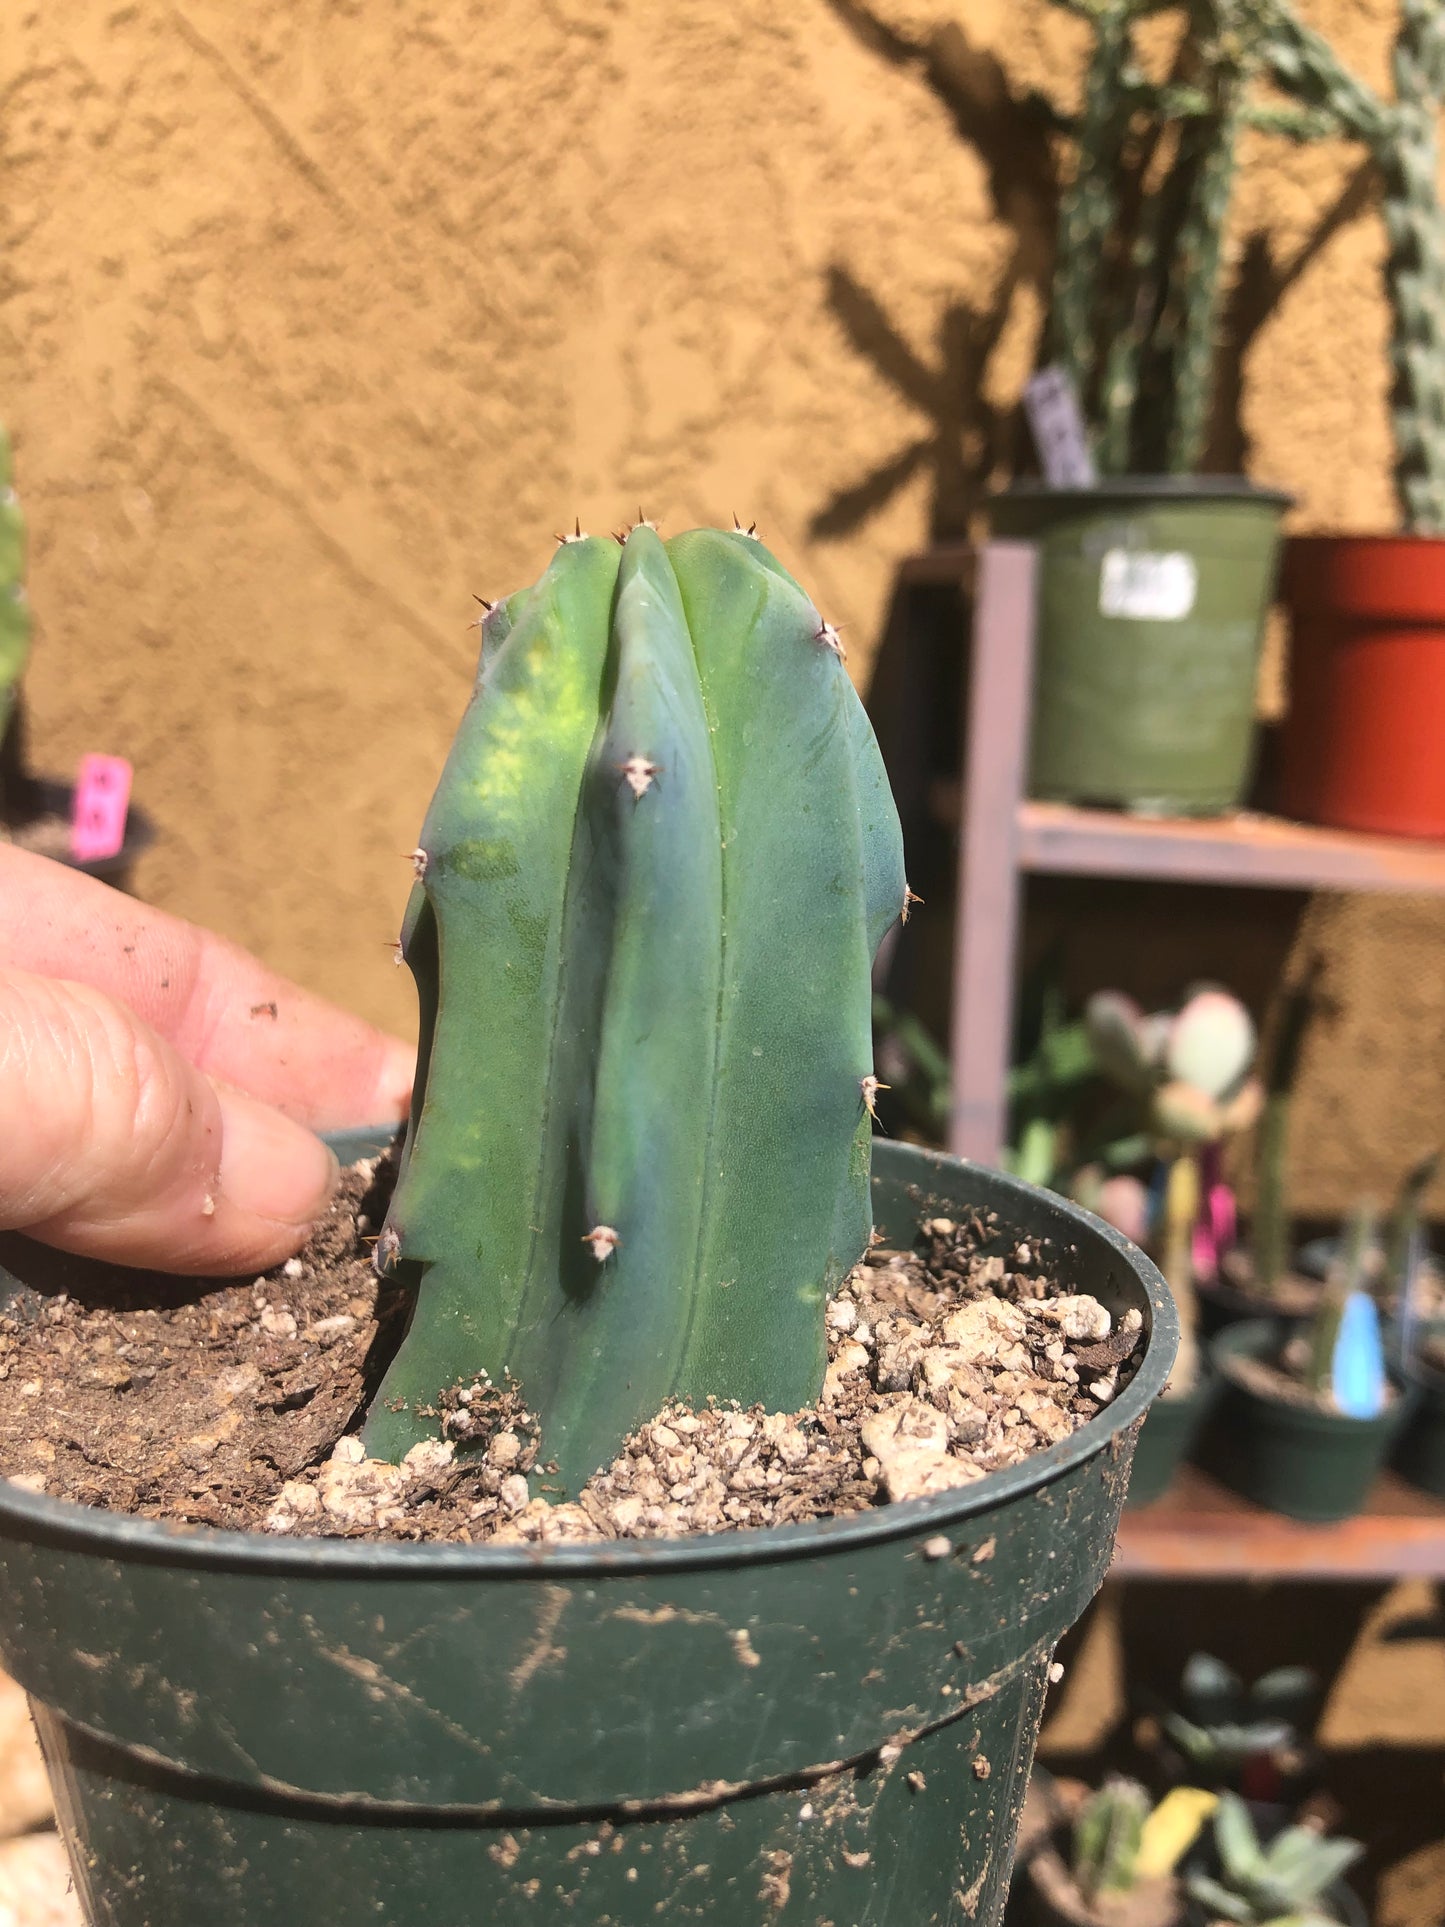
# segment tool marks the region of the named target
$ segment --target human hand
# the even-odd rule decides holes
[[[202,1275],[261,1270],[296,1252],[326,1207],[337,1180],[336,1160],[313,1131],[400,1120],[408,1102],[415,1051],[274,974],[234,944],[47,860],[0,844],[0,1229],[15,1229],[65,1250],[125,1264]]]

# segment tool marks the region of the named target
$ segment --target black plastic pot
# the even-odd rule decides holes
[[[1303,1305],[1296,1298],[1283,1307],[1269,1298],[1223,1279],[1217,1279],[1210,1282],[1197,1284],[1195,1288],[1199,1311],[1200,1333],[1205,1339],[1212,1338],[1228,1326],[1248,1320],[1268,1320],[1283,1330],[1313,1309],[1314,1299]]]
[[[301,1540],[194,1530],[104,1514],[11,1487],[0,1489],[0,1658],[31,1694],[82,1903],[94,1927],[361,1927],[701,1921],[896,1927],[999,1920],[1053,1647],[1100,1585],[1110,1560],[1138,1425],[1171,1368],[1178,1333],[1171,1298],[1152,1265],[1108,1227],[1059,1198],[937,1154],[886,1143],[876,1151],[875,1214],[888,1237],[910,1241],[921,1214],[991,1212],[1000,1250],[1025,1237],[1114,1310],[1141,1309],[1149,1339],[1138,1375],[1096,1421],[1024,1464],[942,1497],[812,1524],[686,1540],[529,1548]]]
[[[155,827],[142,809],[132,806],[128,813],[124,845],[114,856],[84,862],[68,857],[64,859],[69,867],[125,890],[129,888],[134,863],[154,843]],[[30,820],[55,816],[68,822],[71,816],[74,791],[73,785],[42,778],[27,778],[23,799],[26,815]]]
[[[1193,1390],[1181,1398],[1161,1397],[1150,1409],[1139,1434],[1126,1504],[1131,1508],[1147,1505],[1162,1496],[1173,1480],[1180,1466],[1187,1460],[1219,1395],[1219,1377],[1203,1356]]]
[[[1414,1410],[1400,1436],[1394,1462],[1400,1473],[1412,1483],[1438,1496],[1445,1497],[1445,1373],[1415,1358],[1406,1368],[1406,1378],[1416,1392]]]
[[[1229,1374],[1231,1358],[1271,1359],[1279,1354],[1283,1327],[1271,1319],[1232,1324],[1211,1341],[1212,1360],[1223,1381],[1217,1424],[1211,1429],[1211,1466],[1244,1496],[1261,1505],[1303,1521],[1323,1523],[1346,1519],[1359,1511],[1413,1405],[1414,1391],[1393,1379],[1397,1396],[1377,1419],[1359,1419],[1275,1398],[1242,1384]]]

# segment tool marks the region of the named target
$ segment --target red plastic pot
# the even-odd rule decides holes
[[[1286,813],[1332,827],[1410,837],[1445,838],[1445,540],[1419,536],[1293,537],[1286,546],[1282,588],[1292,618],[1291,699],[1283,734],[1282,800]]]

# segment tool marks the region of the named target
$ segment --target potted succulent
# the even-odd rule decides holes
[[[1233,1234],[1233,1198],[1218,1174],[1218,1148],[1227,1137],[1250,1126],[1260,1111],[1260,1088],[1252,1073],[1256,1034],[1247,1010],[1229,993],[1205,985],[1190,992],[1178,1010],[1146,1014],[1120,992],[1102,991],[1089,1000],[1084,1019],[1096,1062],[1123,1094],[1124,1110],[1113,1118],[1118,1129],[1133,1128],[1123,1141],[1152,1160],[1157,1179],[1147,1194],[1135,1179],[1136,1199],[1121,1190],[1122,1179],[1109,1191],[1080,1182],[1076,1193],[1153,1248],[1179,1311],[1182,1338],[1170,1382],[1140,1436],[1129,1503],[1144,1504],[1161,1495],[1198,1437],[1218,1391],[1215,1375],[1199,1344],[1198,1280],[1210,1277]]]
[[[1287,496],[1232,476],[1200,475],[1212,405],[1223,242],[1241,130],[1256,126],[1300,140],[1326,130],[1323,116],[1260,95],[1278,45],[1296,30],[1287,6],[1196,0],[1170,73],[1153,79],[1133,40],[1152,8],[1143,0],[1061,1],[1091,22],[1094,35],[1081,112],[1066,125],[1075,153],[1073,177],[1061,193],[1046,371],[1075,394],[1090,424],[1092,449],[1066,486],[1020,482],[992,503],[995,533],[1037,541],[1042,553],[1030,783],[1034,795],[1156,813],[1214,814],[1239,804],[1252,771],[1257,657]]]
[[[1445,713],[1445,221],[1437,195],[1439,114],[1445,98],[1445,20],[1434,0],[1401,0],[1393,61],[1394,101],[1381,103],[1344,71],[1316,38],[1288,53],[1287,84],[1306,88],[1340,130],[1371,145],[1384,183],[1397,491],[1404,531],[1395,535],[1324,534],[1292,538],[1287,551],[1283,586],[1292,617],[1289,708],[1284,729],[1283,792],[1286,808],[1310,820],[1355,830],[1421,837],[1445,837],[1445,774],[1437,751]]]
[[[1329,1838],[1312,1825],[1286,1826],[1263,1844],[1244,1802],[1230,1792],[1220,1795],[1213,1819],[1214,1864],[1186,1872],[1185,1883],[1198,1923],[1240,1923],[1242,1927],[1366,1927],[1366,1913],[1340,1876],[1364,1853],[1360,1842]]]
[[[13,482],[13,457],[8,435],[0,426],[0,839],[13,840],[114,883],[125,883],[133,862],[153,837],[150,825],[139,811],[129,811],[121,844],[105,856],[84,857],[72,847],[71,822],[74,792],[71,786],[36,776],[27,767],[21,681],[30,649],[32,622],[25,586],[26,534],[23,512]]]
[[[1304,1732],[1318,1708],[1321,1687],[1316,1673],[1299,1666],[1276,1667],[1247,1682],[1215,1656],[1197,1651],[1185,1662],[1173,1703],[1162,1703],[1151,1695],[1135,1733],[1140,1745],[1159,1757],[1168,1779],[1193,1786],[1236,1792],[1257,1808],[1261,1804],[1279,1809],[1300,1792],[1313,1760]]]
[[[1357,1513],[1413,1403],[1409,1389],[1386,1373],[1378,1307],[1366,1287],[1366,1268],[1373,1237],[1373,1214],[1364,1206],[1355,1213],[1345,1245],[1313,1317],[1301,1325],[1263,1319],[1228,1325],[1211,1343],[1211,1357],[1224,1382],[1215,1449],[1220,1471],[1246,1496],[1270,1508],[1307,1521],[1330,1522]]]
[[[422,997],[422,1040],[414,1106],[389,1205],[379,1171],[354,1175],[351,1206],[289,1272],[209,1293],[131,1283],[120,1355],[103,1286],[87,1275],[48,1295],[34,1248],[8,1240],[3,1262],[29,1278],[1,1332],[0,1441],[87,1391],[133,1427],[190,1345],[203,1395],[228,1401],[204,1437],[156,1423],[145,1452],[73,1454],[74,1425],[0,1499],[0,1657],[33,1698],[81,1899],[92,1923],[453,1922],[460,1918],[872,1920],[998,1919],[1054,1643],[1103,1580],[1137,1430],[1172,1361],[1173,1309],[1153,1266],[1108,1227],[1062,1200],[938,1154],[871,1142],[870,958],[907,903],[896,812],[832,628],[752,534],[697,530],[666,542],[641,523],[619,539],[568,539],[538,583],[485,612],[479,678],[420,838],[403,944]],[[263,1531],[194,1529],[237,1505],[230,1469],[273,1482]],[[117,1479],[143,1517],[77,1505],[51,1489],[61,1459],[88,1490]],[[306,1441],[287,1470],[274,1447],[236,1449],[239,1404]],[[343,1268],[336,1316],[289,1309],[326,1253]],[[70,1333],[54,1395],[17,1358]],[[449,1507],[442,1539],[420,1543],[411,1503]],[[802,1504],[809,1478],[831,1466],[827,1517]],[[190,1454],[169,1505],[156,1498],[158,1467]],[[252,1351],[224,1369],[215,1350],[228,1331]],[[377,1262],[362,1273],[354,1240],[369,1229]],[[75,1346],[110,1342],[88,1375]]]
[[[1043,1796],[1049,1813],[1035,1843],[1024,1851],[1024,1914],[1039,1927],[1171,1927],[1184,1919],[1186,1900],[1176,1869],[1215,1807],[1215,1795],[1195,1788],[1175,1788],[1155,1807],[1141,1784],[1120,1776],[1111,1776],[1095,1792],[1071,1783],[1049,1781]]]

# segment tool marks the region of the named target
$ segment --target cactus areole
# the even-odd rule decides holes
[[[545,1497],[576,1491],[669,1396],[799,1410],[817,1398],[824,1378],[826,1300],[865,1249],[870,1229],[871,959],[906,902],[900,827],[877,746],[829,624],[753,535],[700,529],[665,541],[642,521],[622,540],[567,537],[541,579],[483,616],[480,674],[422,830],[401,948],[419,987],[422,1038],[411,1122],[377,1262],[414,1293],[409,1327],[369,1413],[367,1449],[392,1458],[438,1430],[438,1395],[479,1376],[516,1383],[541,1426]]]

